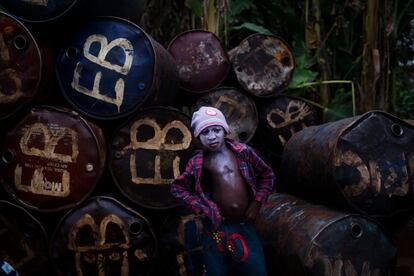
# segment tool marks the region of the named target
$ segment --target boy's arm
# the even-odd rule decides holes
[[[266,164],[256,153],[256,152],[248,146],[249,157],[248,161],[252,164],[256,177],[256,194],[254,200],[262,204],[266,201],[273,188],[275,179],[275,175],[271,167]]]
[[[194,194],[194,187],[196,182],[193,165],[193,160],[191,159],[187,164],[184,172],[173,181],[170,187],[171,194],[185,205],[185,207],[192,211],[194,213],[198,214],[202,212],[202,204],[199,197]]]

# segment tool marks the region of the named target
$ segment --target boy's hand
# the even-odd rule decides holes
[[[259,212],[261,205],[262,204],[255,200],[253,201],[252,201],[245,213],[246,221],[252,222],[255,221],[256,218]]]

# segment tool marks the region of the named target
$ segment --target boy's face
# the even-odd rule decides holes
[[[211,151],[216,151],[221,149],[224,145],[224,139],[226,134],[224,128],[220,126],[216,125],[213,125],[206,128],[200,133],[199,138],[203,146],[207,149]]]

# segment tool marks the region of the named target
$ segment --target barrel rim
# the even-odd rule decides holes
[[[120,17],[112,16],[96,16],[83,25],[82,28],[88,27],[91,22],[95,22],[101,20],[109,20],[118,21],[137,28],[142,33],[145,38],[151,45],[150,50],[153,56],[154,64],[153,68],[152,75],[151,89],[148,90],[149,93],[146,94],[141,102],[142,103],[137,104],[127,112],[121,112],[114,115],[109,115],[103,116],[92,114],[87,111],[83,110],[77,103],[70,98],[68,94],[63,87],[64,84],[58,70],[60,59],[62,56],[68,45],[61,49],[56,60],[55,67],[55,73],[60,92],[69,103],[76,111],[89,118],[90,118],[102,121],[109,121],[124,118],[136,112],[144,106],[150,98],[155,92],[154,90],[153,92],[155,80],[154,76],[157,70],[157,66],[156,62],[158,59],[154,49],[154,41],[143,29],[133,22],[129,20]],[[73,42],[79,33],[79,32],[73,36],[71,42]]]
[[[111,163],[114,158],[113,150],[111,150],[113,141],[119,131],[120,130],[125,127],[131,124],[136,120],[138,116],[142,115],[142,113],[150,111],[159,109],[169,111],[173,111],[181,115],[184,115],[190,122],[190,117],[185,113],[178,109],[174,107],[168,106],[169,107],[163,106],[151,106],[140,110],[117,128],[113,132],[107,144],[107,149],[108,155],[107,162],[107,166],[113,181],[116,185],[119,191],[129,200],[138,205],[147,209],[154,210],[166,210],[175,208],[181,205],[176,199],[176,203],[164,206],[159,207],[155,207],[138,201],[133,197],[122,189],[118,179],[115,176]],[[193,140],[193,133],[192,136]]]
[[[44,63],[42,54],[38,44],[32,33],[29,30],[19,19],[12,15],[6,12],[0,10],[0,16],[5,16],[9,18],[22,28],[30,38],[33,43],[33,44],[37,51],[39,59],[39,66],[38,79],[36,85],[34,89],[33,96],[32,98],[28,98],[20,103],[15,109],[15,110],[4,116],[0,116],[0,121],[6,119],[10,117],[16,113],[25,105],[31,101],[38,94],[40,86],[43,76],[43,71]]]
[[[6,190],[7,194],[20,204],[25,207],[29,209],[43,213],[52,213],[72,208],[80,204],[88,198],[92,194],[96,187],[98,183],[102,177],[104,170],[104,166],[101,166],[96,178],[89,191],[83,195],[83,197],[78,201],[71,204],[70,203],[60,206],[53,208],[40,208],[35,205],[24,200],[19,197],[14,184],[9,183],[5,181],[2,186]],[[22,126],[27,117],[32,116],[36,112],[43,110],[58,112],[69,115],[73,118],[77,119],[79,122],[83,123],[85,129],[89,130],[89,131],[95,139],[95,143],[99,159],[106,158],[105,148],[99,149],[99,141],[97,138],[96,134],[89,124],[90,123],[86,120],[75,111],[71,111],[67,108],[61,108],[57,106],[37,105],[38,106],[33,106],[19,122],[10,129],[13,130],[18,128]],[[6,136],[2,138],[5,140]]]
[[[230,58],[221,40],[215,33],[202,29],[195,29],[191,30],[188,30],[178,34],[170,41],[166,49],[166,50],[171,54],[169,50],[174,41],[180,37],[189,33],[204,33],[212,35],[217,41],[221,47],[223,51],[225,59],[226,59],[229,65],[227,68],[225,75],[224,73],[221,80],[217,82],[217,84],[213,87],[207,89],[196,91],[191,90],[186,88],[181,85],[181,81],[179,79],[178,83],[180,88],[181,89],[189,93],[196,94],[201,94],[212,91],[213,90],[219,87],[224,81],[227,77],[232,67],[232,62],[231,64]],[[175,58],[173,57],[173,58],[175,62]]]

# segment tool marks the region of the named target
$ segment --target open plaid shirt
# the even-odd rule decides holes
[[[201,175],[203,163],[203,152],[201,150],[189,160],[183,173],[178,177],[174,181],[171,185],[171,191],[172,195],[183,202],[185,206],[195,213],[205,214],[211,221],[214,227],[218,228],[222,222],[222,218],[218,206],[203,192],[201,182]],[[240,171],[247,184],[251,189],[255,200],[261,203],[265,202],[273,187],[275,177],[271,168],[246,144],[238,143],[230,139],[226,139],[226,145],[233,151],[238,162]]]

